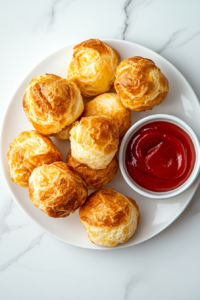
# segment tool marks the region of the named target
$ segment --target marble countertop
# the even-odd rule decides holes
[[[151,300],[196,300],[200,299],[200,287],[199,283],[200,273],[200,237],[199,233],[200,221],[200,187],[197,191],[188,207],[183,213],[171,226],[155,237],[139,245],[114,251],[95,251],[78,248],[62,243],[45,233],[28,219],[12,199],[6,186],[1,172],[0,186],[1,190],[0,205],[0,300],[66,299],[75,300],[81,299],[110,300],[128,300],[133,299],[142,300],[146,299]],[[12,95],[26,74],[41,60],[50,53],[75,41],[82,41],[89,38],[114,38],[128,40],[145,46],[159,53],[176,66],[183,74],[189,82],[200,100],[200,87],[199,83],[200,73],[200,25],[199,18],[200,0],[100,0],[45,0],[41,1],[11,0],[1,1],[0,20],[1,24],[0,29],[1,42],[0,55],[1,102],[0,116],[1,120]]]

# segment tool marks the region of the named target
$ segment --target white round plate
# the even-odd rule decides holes
[[[51,218],[34,206],[28,196],[28,190],[17,185],[12,182],[9,175],[9,170],[7,162],[7,153],[9,149],[9,145],[18,134],[24,131],[33,129],[32,125],[28,122],[22,107],[22,100],[25,89],[27,85],[34,76],[46,73],[51,73],[66,78],[66,68],[71,57],[72,51],[74,45],[70,45],[54,53],[46,58],[35,67],[27,76],[21,84],[12,99],[9,105],[3,122],[1,140],[1,159],[4,175],[8,186],[13,198],[25,213],[42,229],[56,238],[69,244],[85,248],[92,249],[106,250],[107,248],[100,247],[91,243],[83,226],[79,220],[78,211],[74,214],[66,218],[57,219]],[[119,40],[105,40],[107,43],[118,51],[122,60],[129,57],[136,56],[140,56],[152,59],[169,80],[170,90],[168,97],[162,104],[156,107],[152,111],[140,112],[132,112],[132,124],[144,117],[154,114],[170,114],[180,118],[190,125],[200,140],[200,108],[198,100],[190,85],[182,75],[172,64],[156,53],[144,47],[130,42]],[[139,206],[141,214],[141,221],[135,233],[130,240],[123,244],[117,246],[116,248],[128,247],[142,242],[156,235],[170,225],[183,211],[189,203],[197,188],[200,181],[199,176],[192,186],[183,193],[173,198],[162,200],[146,198],[133,191],[127,184],[118,170],[117,175],[113,181],[105,187],[110,187],[122,193],[135,199]],[[65,158],[70,146],[69,141],[59,141],[52,139],[60,150]]]

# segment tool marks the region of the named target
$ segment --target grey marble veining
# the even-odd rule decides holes
[[[5,223],[7,216],[10,214],[13,203],[13,201],[14,200],[11,199],[7,200],[5,204],[0,210],[0,236],[4,234],[5,232],[9,232],[10,230],[9,226]]]
[[[131,292],[134,288],[134,286],[138,284],[141,280],[140,275],[135,275],[133,276],[132,276],[128,283],[125,286],[125,291],[124,300],[128,300],[131,299],[130,296]]]
[[[125,40],[126,40],[126,34],[129,28],[130,22],[132,23],[130,24],[134,23],[134,20],[138,18],[140,11],[149,5],[156,0],[126,0],[124,6],[124,11],[125,17],[124,24],[122,32],[122,39]]]
[[[20,258],[29,251],[33,249],[36,246],[40,244],[41,240],[44,235],[44,233],[43,233],[40,235],[32,241],[28,247],[24,250],[19,253],[14,257],[0,266],[0,272],[4,271],[6,269],[14,263],[18,261],[19,257]]]
[[[191,41],[192,41],[197,37],[200,35],[200,30],[199,30],[190,36],[185,38],[183,42],[179,42],[179,37],[183,35],[186,29],[187,28],[182,28],[184,29],[180,29],[171,34],[171,35],[164,45],[159,49],[158,48],[157,53],[161,54],[164,51],[170,48],[177,48],[185,45]],[[175,46],[174,42],[178,42],[177,43]]]
[[[51,7],[49,15],[49,26],[52,26],[55,22],[56,16],[58,12],[59,14],[59,11],[61,11],[65,10],[67,6],[76,1],[77,0],[54,0],[51,6]],[[58,10],[58,8],[61,3],[62,5]]]
[[[169,38],[162,47],[158,50],[157,49],[157,53],[161,53],[165,50],[170,47],[175,40],[177,40],[177,39],[182,32],[184,32],[185,29],[180,29],[171,34],[171,36]]]
[[[13,206],[14,207],[16,207],[16,205],[12,199],[10,198],[6,200],[4,205],[0,210],[0,239],[2,239],[3,234],[11,232],[11,231],[19,229],[24,228],[25,225],[20,225],[22,224],[16,225],[8,225],[6,221],[7,217],[11,214]]]
[[[125,2],[124,10],[125,14],[124,28],[122,34],[122,39],[125,40],[125,37],[126,33],[129,23],[128,24],[129,19],[129,15],[130,11],[129,12],[129,7],[131,4],[133,0],[129,0]]]
[[[192,41],[196,38],[199,37],[200,33],[200,30],[199,30],[187,38],[185,40],[184,42],[183,40],[182,44],[181,42],[178,47],[184,46],[186,44]]]
[[[50,18],[49,25],[52,25],[54,23],[55,19],[55,11],[57,4],[61,1],[63,0],[55,0],[52,6],[50,14]]]

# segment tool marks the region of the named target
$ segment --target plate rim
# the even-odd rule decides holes
[[[35,225],[46,233],[60,241],[61,241],[71,246],[89,250],[97,250],[101,251],[116,250],[126,248],[140,244],[154,237],[159,234],[172,224],[172,223],[176,221],[178,217],[182,214],[191,201],[199,185],[200,181],[200,174],[195,181],[197,184],[189,198],[185,204],[176,216],[171,220],[160,230],[142,241],[137,242],[133,244],[119,244],[121,245],[113,248],[98,247],[96,248],[91,248],[70,243],[60,238],[48,231],[41,225],[40,225],[25,211],[23,207],[15,196],[10,187],[6,177],[3,165],[3,153],[2,149],[3,139],[3,135],[6,117],[7,117],[9,109],[16,95],[25,83],[28,76],[42,63],[46,60],[50,59],[50,57],[67,48],[72,47],[80,42],[73,41],[73,43],[69,42],[65,46],[54,51],[49,54],[39,61],[25,76],[11,97],[3,112],[3,116],[1,124],[0,139],[0,147],[1,151],[0,162],[4,180],[9,191],[16,204]],[[108,39],[101,38],[101,40],[107,43],[116,41],[121,43],[135,45],[140,47],[156,55],[166,62],[170,67],[175,69],[175,70],[190,89],[200,108],[200,103],[198,98],[196,94],[191,85],[181,72],[180,72],[176,66],[175,66],[169,61],[164,57],[158,53],[146,47],[136,43],[125,40],[115,39]]]

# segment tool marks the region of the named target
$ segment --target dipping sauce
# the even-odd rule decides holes
[[[166,192],[177,188],[185,182],[189,177],[193,170],[196,158],[195,149],[192,141],[188,134],[182,129],[176,125],[169,122],[157,121],[145,125],[134,134],[128,144],[126,151],[126,167],[131,178],[140,186],[148,190],[156,192]]]

